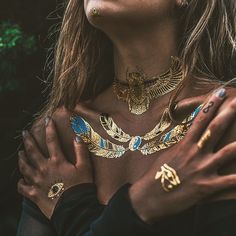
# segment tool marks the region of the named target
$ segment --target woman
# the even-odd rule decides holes
[[[25,150],[19,153],[19,167],[24,178],[18,182],[18,191],[31,201],[25,200],[18,235],[104,235],[196,235],[235,235],[233,218],[235,214],[236,163],[233,159],[236,151],[235,134],[236,93],[234,88],[219,88],[222,84],[234,77],[235,35],[236,4],[234,0],[206,0],[104,1],[78,1],[70,0],[67,5],[56,50],[54,78],[50,100],[45,110],[30,132],[23,131]]]

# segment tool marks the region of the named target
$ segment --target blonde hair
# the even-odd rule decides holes
[[[100,93],[111,84],[114,77],[113,56],[112,43],[105,34],[91,25],[86,18],[82,1],[74,0],[69,0],[66,7],[55,52],[53,75],[53,81],[49,99],[45,108],[43,114],[49,115],[55,111],[59,106],[64,106],[69,110],[73,110],[77,102],[85,100],[89,98],[93,98]],[[184,26],[180,36],[181,40],[179,50],[179,55],[183,62],[183,66],[186,77],[189,75],[198,79],[203,82],[208,82],[216,79],[226,81],[233,77],[234,72],[236,41],[236,0],[191,0],[187,8],[183,9],[181,15],[182,15],[181,22]]]

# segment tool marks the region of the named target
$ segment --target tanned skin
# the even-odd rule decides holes
[[[179,25],[178,20],[179,9],[181,4],[180,0],[148,0],[143,1],[131,0],[105,1],[85,0],[84,4],[87,17],[91,24],[105,32],[113,42],[114,52],[115,71],[119,81],[125,81],[126,69],[133,71],[139,66],[148,76],[158,75],[166,71],[170,65],[171,56],[177,54]],[[94,179],[98,189],[98,197],[102,204],[106,204],[119,187],[128,182],[135,183],[129,192],[135,210],[143,220],[150,222],[172,213],[167,209],[163,209],[154,203],[157,196],[164,196],[159,188],[154,190],[152,179],[154,179],[155,173],[165,162],[174,161],[176,147],[174,147],[145,157],[139,152],[127,152],[122,158],[114,159],[108,159],[94,156],[89,154],[93,169]],[[131,135],[141,135],[151,130],[160,119],[164,109],[168,104],[170,94],[161,97],[152,102],[149,110],[143,114],[138,116],[130,113],[126,103],[118,100],[111,87],[92,100],[77,104],[75,111],[86,119],[96,131],[104,137],[109,138],[99,124],[99,113],[104,112],[108,113],[123,130]],[[214,89],[214,85],[195,90],[195,80],[189,77],[186,85],[178,98],[179,102],[175,115],[177,120],[181,120],[198,105],[206,101],[209,95]],[[69,120],[71,115],[64,107],[57,109],[52,118],[58,135],[58,139],[65,158],[73,163],[77,161],[74,149],[74,141],[75,135],[71,129]],[[33,126],[31,133],[39,148],[45,157],[49,156],[45,128],[45,123],[42,119]],[[236,94],[235,89],[227,89],[227,98],[221,102],[216,99],[214,108],[218,114],[225,110],[234,114],[236,107],[232,101]],[[217,150],[236,140],[236,125],[232,118],[229,127],[217,144]],[[231,190],[219,188],[218,193],[207,200],[236,199],[236,192],[231,184]],[[230,159],[230,163],[221,169],[222,174],[236,173],[236,161]],[[99,8],[102,17],[95,18],[90,14],[93,7]],[[50,218],[53,208],[44,203],[44,212]],[[85,168],[83,173],[88,176],[87,180],[91,182],[91,168],[88,168],[86,174]],[[27,191],[19,183],[19,191],[27,197]],[[178,152],[186,147],[186,143],[182,142],[178,144]],[[185,186],[182,191],[190,195],[190,186]],[[217,125],[225,122],[224,116],[217,120]],[[150,204],[144,204],[148,196],[150,196]],[[213,115],[205,114],[208,119],[213,120]],[[161,214],[155,216],[150,209]],[[177,194],[180,199],[189,199]],[[206,154],[198,154],[205,158]],[[231,153],[236,149],[232,146]],[[205,181],[210,185],[210,179]],[[25,165],[19,162],[20,166]],[[187,166],[186,171],[191,167]]]

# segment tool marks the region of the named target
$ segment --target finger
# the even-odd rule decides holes
[[[214,150],[214,149],[222,137],[225,133],[226,130],[231,126],[234,121],[235,123],[236,111],[236,99],[233,99],[228,106],[221,111],[212,121],[207,128],[207,130],[210,130],[212,139],[211,137],[207,143],[207,148]]]
[[[25,183],[24,179],[20,179],[17,184],[17,188],[18,192],[19,193],[24,196],[35,202],[36,200],[36,191],[34,187]]]
[[[24,177],[28,184],[31,184],[33,181],[34,171],[32,167],[28,164],[26,156],[24,152],[25,151],[20,151],[18,154],[19,157],[18,162],[20,172]]]
[[[188,140],[190,140],[194,142],[197,142],[200,138],[203,133],[210,122],[215,115],[216,112],[219,108],[223,102],[225,97],[226,97],[226,91],[223,87],[222,89],[216,91],[210,98],[203,107],[193,122],[193,123],[187,134]]]
[[[46,132],[46,142],[48,149],[48,153],[49,151],[50,158],[55,159],[58,161],[60,161],[64,160],[64,156],[62,151],[61,148],[59,140],[54,122],[53,121],[51,118],[47,117],[45,120]]]
[[[26,157],[30,160],[28,161],[33,164],[36,168],[42,164],[44,161],[45,163],[45,158],[40,151],[39,148],[36,143],[34,139],[31,134],[27,131],[24,131],[22,132],[24,145],[26,153]]]
[[[226,175],[217,177],[213,180],[212,185],[213,187],[214,185],[214,188],[215,192],[224,190],[234,188],[236,187],[236,174],[229,174],[231,175]]]
[[[74,140],[74,147],[76,158],[75,163],[76,161],[75,166],[78,167],[85,164],[91,165],[91,160],[89,158],[89,152],[87,146],[83,143],[82,139],[78,136],[76,136]]]
[[[225,146],[216,153],[215,154],[211,160],[211,166],[217,170],[221,167],[228,162],[229,162],[236,159],[236,142],[233,142]]]

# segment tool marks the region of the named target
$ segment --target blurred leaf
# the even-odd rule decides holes
[[[34,53],[36,50],[36,41],[35,36],[30,36],[24,33],[20,27],[20,26],[16,24],[12,24],[4,21],[5,22],[0,22],[0,53],[6,53],[6,52],[10,53],[11,51],[16,49],[22,53],[29,54]]]
[[[16,79],[17,71],[21,69],[19,66],[22,61],[30,55],[37,52],[37,46],[36,37],[33,35],[29,35],[25,34],[19,25],[10,23],[11,22],[2,21],[4,22],[0,22],[0,93],[8,91],[13,91],[19,88],[19,83]]]

